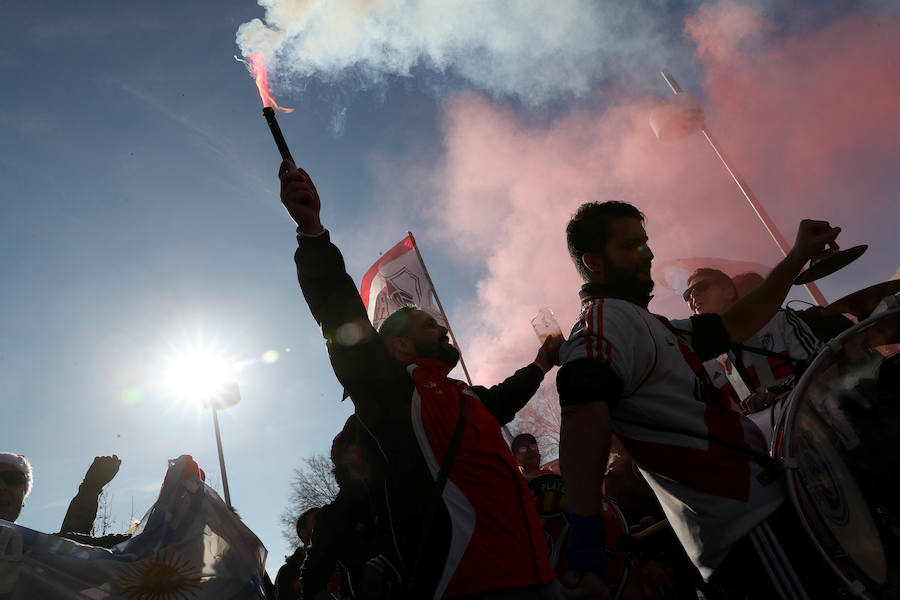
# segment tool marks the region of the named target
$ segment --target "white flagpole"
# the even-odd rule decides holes
[[[700,130],[744,196],[783,255],[786,257],[791,248],[789,244],[748,185],[727,158],[721,148],[712,136],[704,120],[704,122]],[[803,285],[806,289],[816,304],[820,306],[827,306],[828,302],[816,284],[811,281]],[[660,73],[675,95],[682,92],[681,87],[668,71],[664,70]]]
[[[458,340],[451,328],[449,319],[444,310],[437,294],[436,289],[421,255],[414,237],[410,230],[408,234],[413,243],[413,246],[430,286],[440,311],[446,321],[448,330],[458,346],[460,345]],[[472,381],[462,356],[461,348],[457,348],[460,353],[460,363],[466,378],[468,385],[473,386]]]

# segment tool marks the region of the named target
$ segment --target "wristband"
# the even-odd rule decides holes
[[[566,565],[568,569],[580,574],[589,571],[597,573],[604,581],[608,583],[605,554],[605,519],[602,514],[585,516],[570,513],[569,517],[571,534],[569,538]]]
[[[323,226],[319,232],[310,234],[302,231],[299,226],[296,229],[296,233],[298,241],[302,238],[317,238],[321,236],[326,233],[327,229]]]

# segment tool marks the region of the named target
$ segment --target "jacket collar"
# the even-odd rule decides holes
[[[645,294],[640,292],[636,292],[628,287],[620,284],[606,284],[591,282],[583,284],[579,293],[580,299],[584,302],[592,298],[607,297],[621,299],[630,302],[647,309],[649,303],[653,296],[649,294]]]
[[[437,375],[446,378],[455,366],[438,359],[418,358],[411,361],[407,364],[414,364],[434,375]]]

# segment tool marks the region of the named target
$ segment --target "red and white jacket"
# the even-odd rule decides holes
[[[300,288],[326,340],[333,370],[354,403],[361,428],[360,437],[364,458],[384,495],[375,500],[385,532],[382,551],[407,578],[415,578],[415,597],[453,597],[550,582],[555,576],[548,559],[544,535],[529,491],[500,429],[535,394],[544,374],[535,364],[524,367],[503,382],[489,388],[469,385],[447,377],[451,365],[435,360],[419,360],[406,365],[391,356],[372,327],[353,280],[347,275],[341,254],[325,232],[318,236],[298,236],[299,248],[295,255]],[[457,425],[461,398],[466,404],[467,415],[463,438],[430,528],[426,522],[435,496],[435,480]]]

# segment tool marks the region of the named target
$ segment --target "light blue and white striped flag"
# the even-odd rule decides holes
[[[187,455],[171,461],[160,496],[142,520],[132,538],[110,549],[84,545],[0,520],[0,600],[182,600],[205,599],[264,600],[264,566],[267,552],[262,543],[225,504],[215,491],[200,480],[195,462]]]

